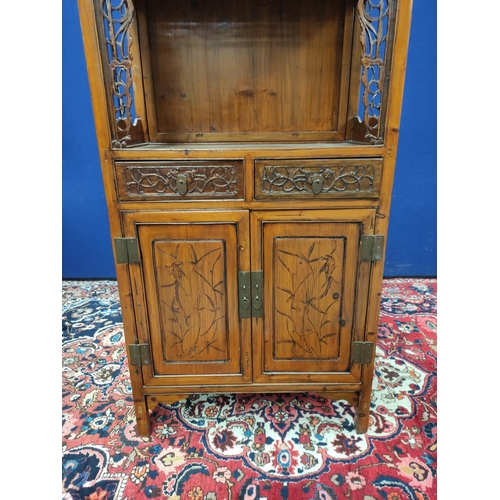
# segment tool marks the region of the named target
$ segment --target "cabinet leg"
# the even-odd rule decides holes
[[[137,430],[137,434],[142,437],[150,437],[150,417],[147,408],[145,400],[144,399],[139,401],[134,401],[136,417]]]
[[[359,402],[356,410],[355,419],[355,426],[357,434],[365,434],[367,431],[369,423],[370,402],[371,394],[371,389],[367,391],[361,391],[359,395]]]
[[[186,395],[174,394],[167,394],[169,395],[151,396],[147,396],[146,398],[149,414],[151,414],[157,405],[161,403],[168,404],[174,403],[183,399],[186,398]]]

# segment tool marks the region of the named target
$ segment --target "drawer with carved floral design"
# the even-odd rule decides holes
[[[378,198],[380,191],[382,168],[382,159],[378,158],[346,159],[276,160],[270,159],[255,161],[255,198],[260,200],[307,198]]]
[[[231,200],[242,200],[244,196],[243,160],[205,161],[167,161],[152,161],[116,162],[116,172],[119,201],[196,200],[218,199]]]

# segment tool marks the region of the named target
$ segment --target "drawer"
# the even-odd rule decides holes
[[[244,199],[244,187],[243,160],[225,160],[223,161],[150,161],[116,162],[115,166],[116,170],[118,197],[120,201],[194,200],[219,199],[240,200]]]
[[[379,197],[383,162],[381,158],[360,159],[351,158],[347,159],[279,160],[268,159],[255,161],[255,198],[260,200],[307,198],[375,198]]]

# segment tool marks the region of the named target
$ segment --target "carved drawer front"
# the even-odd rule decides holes
[[[117,162],[116,167],[118,194],[120,201],[176,200],[188,200],[192,201],[209,199],[242,200],[244,196],[243,160],[229,160],[227,161],[165,161]]]
[[[382,168],[382,159],[378,158],[362,159],[325,159],[303,160],[255,160],[255,198],[261,200],[307,198],[378,198],[380,191]]]

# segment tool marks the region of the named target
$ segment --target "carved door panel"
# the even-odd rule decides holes
[[[360,238],[371,230],[374,218],[372,210],[331,210],[327,211],[275,212],[258,212],[252,215],[252,268],[263,270],[263,319],[254,319],[253,330],[255,344],[254,375],[256,381],[277,382],[314,383],[359,381],[360,374],[359,365],[350,365],[351,342],[363,339],[367,291],[369,280],[370,263],[360,261]]]
[[[238,270],[249,271],[248,232],[248,213],[244,211],[228,212],[205,212],[131,213],[126,216],[127,228],[138,237],[141,266],[131,266],[131,276],[135,283],[135,305],[138,334],[151,345],[152,366],[143,367],[146,384],[169,384],[182,383],[182,385],[250,381],[250,344],[249,321],[240,321],[238,315]]]

